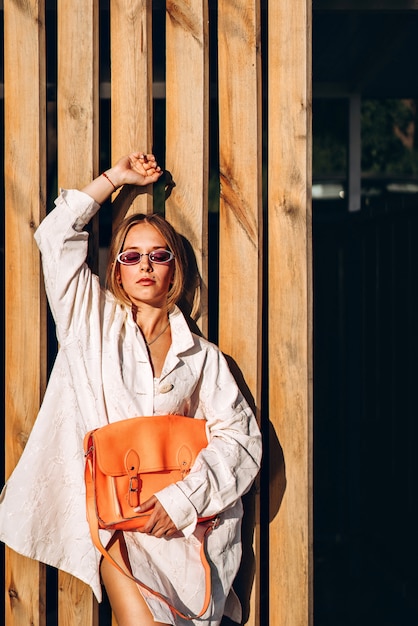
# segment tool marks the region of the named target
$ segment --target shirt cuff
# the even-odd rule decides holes
[[[155,494],[157,498],[178,529],[182,531],[185,537],[189,537],[195,530],[197,523],[197,514],[195,509],[189,500],[176,484],[172,484]]]
[[[90,222],[90,221],[100,208],[100,205],[92,198],[84,192],[74,189],[67,190],[61,188],[59,196],[56,201],[56,207],[63,201],[66,205],[74,215],[74,220],[73,227],[75,231],[80,232],[84,229],[85,225]]]

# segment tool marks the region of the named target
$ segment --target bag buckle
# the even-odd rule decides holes
[[[125,456],[125,468],[129,479],[127,499],[129,504],[133,509],[139,505],[139,499],[138,495],[139,489],[139,480],[138,476],[139,466],[139,457],[135,450],[130,449]]]
[[[138,492],[139,488],[139,482],[138,477],[131,477],[129,481],[129,492]]]
[[[214,530],[219,527],[220,523],[220,517],[218,516],[217,515],[214,519],[210,520],[205,534]]]

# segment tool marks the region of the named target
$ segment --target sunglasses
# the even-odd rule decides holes
[[[133,250],[129,250],[123,251],[117,255],[116,259],[120,263],[124,265],[134,265],[138,264],[143,256],[148,256],[150,262],[158,264],[166,263],[172,260],[175,257],[171,251],[164,249],[158,249],[147,253],[141,253],[137,251]]]

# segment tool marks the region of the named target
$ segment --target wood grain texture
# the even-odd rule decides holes
[[[271,460],[271,466],[276,476],[270,495],[269,569],[270,601],[270,626],[306,626],[312,623],[312,343],[311,204],[311,5],[307,0],[270,2],[268,18],[269,25],[268,124],[269,132],[268,163],[269,293],[269,375],[270,379],[269,392],[270,420],[281,447],[284,459]]]
[[[99,163],[98,140],[99,97],[98,44],[98,0],[80,0],[76,3],[66,0],[58,0],[57,8],[58,24],[58,60],[57,93],[58,143],[58,186],[65,188],[80,188],[97,176]]]
[[[112,164],[121,157],[133,151],[153,152],[152,133],[153,107],[152,102],[152,3],[147,0],[110,0],[111,42],[111,144]],[[138,212],[149,213],[153,210],[152,185],[145,189],[126,188],[114,199],[113,210],[115,223],[128,213]]]
[[[260,30],[257,2],[250,0],[233,2],[221,0],[218,7],[219,121],[219,148],[221,193],[220,204],[220,296],[219,332],[221,348],[238,361],[242,368],[245,379],[253,393],[257,393],[260,373],[260,346],[262,277],[261,273],[262,259],[261,247],[262,237],[262,196],[261,93]]]
[[[207,207],[209,138],[208,133],[209,92],[208,83],[208,11],[207,0],[184,0],[176,1],[168,0],[166,4],[166,168],[174,184],[168,190],[166,205],[166,215],[175,228],[186,238],[195,251],[198,270],[201,278],[199,327],[203,333],[207,334],[207,298],[208,226]]]
[[[219,138],[220,180],[219,323],[219,344],[223,352],[230,356],[240,374],[238,381],[245,381],[244,390],[260,421],[261,387],[262,267],[262,173],[260,17],[259,1],[255,0],[219,0],[218,5]],[[259,514],[259,499],[257,495],[253,503],[255,528],[253,541],[255,557],[252,568],[247,556],[244,560],[246,572],[239,575],[240,587],[239,592],[245,618],[250,625],[259,624],[260,601]],[[244,555],[249,551],[252,536],[248,533],[243,542]],[[249,573],[253,568],[255,573],[253,582]]]
[[[65,0],[58,0],[57,8],[58,22],[57,28],[58,38],[57,114],[58,146],[58,188],[81,188],[98,175],[99,157],[98,119],[99,115],[98,27],[98,0],[80,0],[76,3]],[[58,575],[58,609],[60,626],[78,626],[82,623],[94,626],[94,619],[97,612],[97,604],[90,589],[81,581],[61,571]],[[97,269],[98,235],[98,218],[93,219],[93,231],[90,240],[90,252],[93,269]]]
[[[7,304],[5,319],[5,426],[6,432],[5,467],[7,479],[19,459],[28,438],[40,404],[46,381],[46,335],[45,331],[46,305],[42,284],[40,258],[33,234],[45,214],[46,178],[46,106],[44,2],[35,0],[29,1],[21,5],[11,1],[4,0],[4,44],[5,64],[4,69],[5,123],[5,204],[7,208],[5,218],[5,296]],[[10,626],[29,624],[45,626],[45,568],[38,563],[25,558],[7,549],[5,574],[6,586],[6,623]]]
[[[93,595],[90,588],[79,580],[65,572],[59,571],[58,592],[59,616],[59,626],[78,626],[82,625],[89,626],[98,626],[99,620],[98,604]]]
[[[45,593],[46,581],[46,567],[38,562],[21,556],[6,547],[6,561],[5,590],[6,596],[5,619],[6,626],[19,626],[26,624],[33,626],[46,626],[46,597]]]

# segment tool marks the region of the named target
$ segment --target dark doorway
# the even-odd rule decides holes
[[[418,171],[416,127],[417,84],[415,78],[416,47],[418,40],[418,11],[340,11],[314,11],[314,159],[313,217],[314,263],[314,480],[315,626],[417,626],[418,612],[416,563],[418,556],[416,488],[418,465],[415,443],[418,434],[416,396],[418,329]],[[350,99],[353,93],[361,97],[361,119],[358,210],[349,211],[350,173]]]

